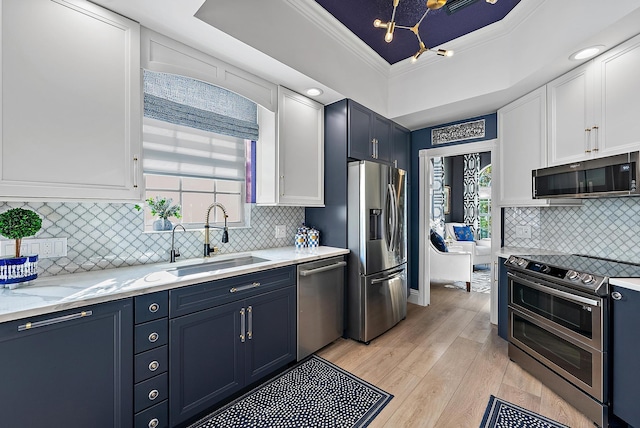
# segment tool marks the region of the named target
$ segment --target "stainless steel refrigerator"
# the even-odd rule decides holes
[[[347,294],[347,334],[353,339],[367,343],[392,327],[406,317],[407,287],[406,256],[407,252],[406,213],[406,174],[404,170],[381,164],[366,161],[350,162],[348,168],[347,231],[348,246],[351,252],[349,256]]]

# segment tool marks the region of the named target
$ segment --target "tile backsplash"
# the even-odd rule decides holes
[[[584,199],[582,206],[533,208],[505,208],[504,219],[504,246],[511,246],[546,249],[572,253],[584,254],[629,262],[640,263],[640,198],[628,197],[626,198],[614,198]],[[515,238],[515,226],[529,224],[532,230],[531,239]]]
[[[36,238],[68,237],[67,257],[39,259],[39,276],[46,276],[168,261],[171,244],[171,232],[143,233],[143,213],[134,210],[134,204],[102,203],[34,203],[0,202],[0,212],[17,207],[34,210],[43,218],[42,229],[37,233]],[[275,247],[292,246],[296,229],[304,220],[304,207],[266,207],[251,205],[251,228],[229,229],[229,244],[220,244],[221,230],[211,229],[211,245],[217,245],[222,253],[240,252]],[[204,230],[184,231],[178,229],[175,234],[175,244],[180,250],[181,256],[178,260],[199,257],[203,254]],[[286,238],[275,238],[275,225],[286,225]]]

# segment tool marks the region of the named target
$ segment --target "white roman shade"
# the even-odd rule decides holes
[[[186,77],[144,70],[144,79],[143,169],[145,173],[236,180],[245,180],[245,140],[258,140],[257,105],[243,97],[219,87]]]

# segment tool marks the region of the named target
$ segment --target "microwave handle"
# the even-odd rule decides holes
[[[563,298],[569,301],[577,303],[586,304],[591,306],[598,307],[601,305],[599,301],[576,295],[552,288],[530,281],[512,273],[508,272],[507,274],[510,279],[524,284],[525,285],[536,290],[552,295]]]

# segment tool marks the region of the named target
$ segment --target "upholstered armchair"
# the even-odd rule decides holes
[[[429,244],[430,258],[429,268],[430,267],[429,278],[433,280],[462,281],[466,283],[466,288],[467,292],[471,292],[471,279],[473,267],[472,260],[472,254],[469,252],[456,252],[452,251],[444,252],[438,250],[430,240]]]
[[[449,247],[452,250],[458,250],[466,252],[470,252],[473,256],[472,265],[491,264],[491,239],[472,240],[468,241],[457,240],[454,227],[463,227],[467,225],[460,223],[445,223],[445,229],[446,239],[450,242]]]

